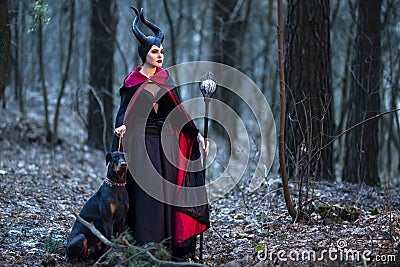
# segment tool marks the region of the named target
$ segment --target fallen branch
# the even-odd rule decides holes
[[[98,264],[102,264],[101,263],[103,260],[104,259],[108,256],[107,255],[113,251],[114,250],[110,249],[108,250],[102,255],[101,256],[93,265],[93,267],[101,266]]]
[[[109,240],[95,227],[93,223],[90,223],[86,221],[78,214],[74,214],[78,221],[82,223],[85,226],[97,237],[106,245],[109,247],[110,247],[126,251],[128,247],[119,245]]]
[[[74,214],[78,221],[82,223],[85,226],[97,237],[106,245],[109,247],[119,250],[123,251],[127,251],[129,250],[129,246],[122,246],[115,243],[109,240],[95,227],[93,223],[89,223],[79,216],[79,214]],[[136,248],[149,258],[148,259],[159,266],[192,266],[205,267],[208,265],[198,264],[200,263],[181,262],[183,263],[168,261],[163,261],[156,258],[147,250],[140,247]]]

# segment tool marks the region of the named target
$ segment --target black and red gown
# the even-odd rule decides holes
[[[149,79],[139,72],[139,66],[125,78],[124,85],[120,88],[121,104],[116,117],[115,128],[125,124],[127,129],[122,141],[122,146],[127,158],[129,173],[126,187],[130,198],[130,208],[128,214],[128,224],[138,245],[143,245],[150,242],[163,243],[172,250],[172,255],[177,258],[190,258],[194,256],[196,243],[196,235],[209,228],[209,213],[203,175],[201,168],[200,153],[197,137],[199,131],[180,104],[180,100],[172,79],[167,71],[157,67],[156,74]],[[119,138],[115,135],[112,150],[117,150],[119,146]],[[200,188],[195,193],[185,192],[181,188]],[[157,90],[148,90],[149,86]]]

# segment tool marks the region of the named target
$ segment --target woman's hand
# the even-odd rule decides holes
[[[121,126],[115,129],[114,131],[117,135],[122,136],[124,135],[126,131],[126,127],[125,125],[121,125]]]
[[[199,133],[198,132],[197,139],[197,140],[201,146],[204,151],[206,155],[208,155],[209,149],[209,144],[208,140],[206,141],[203,136]]]

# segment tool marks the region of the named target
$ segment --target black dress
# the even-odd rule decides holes
[[[163,243],[172,250],[173,256],[180,258],[194,257],[196,234],[182,241],[176,242],[174,233],[178,230],[175,226],[176,212],[182,212],[193,217],[193,213],[198,213],[194,217],[198,222],[200,216],[200,225],[204,225],[204,230],[209,227],[208,212],[208,206],[204,204],[200,210],[195,208],[187,212],[183,209],[178,209],[169,203],[175,196],[175,191],[170,189],[167,182],[177,184],[178,169],[176,165],[177,160],[177,144],[180,140],[176,133],[178,128],[183,135],[191,139],[196,139],[198,131],[192,122],[188,122],[181,112],[174,112],[179,116],[173,116],[174,120],[169,119],[172,111],[176,108],[176,101],[180,102],[175,88],[171,88],[169,92],[155,84],[151,80],[128,87],[124,86],[120,89],[121,103],[117,116],[115,127],[125,124],[127,129],[123,142],[129,168],[127,187],[130,200],[130,208],[128,214],[128,224],[138,245],[143,245],[150,242]],[[194,150],[193,157],[200,157],[199,150],[197,142],[193,142]],[[118,150],[118,137],[114,137],[113,150]],[[200,177],[191,182],[198,182],[204,178]],[[186,181],[185,185],[190,186],[190,182]],[[146,89],[152,87],[152,92]],[[183,227],[181,222],[178,227]],[[126,114],[128,109],[129,116]],[[132,103],[134,97],[134,106]]]

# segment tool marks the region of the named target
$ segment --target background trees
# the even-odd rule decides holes
[[[349,107],[347,114],[347,126],[349,127],[361,121],[380,113],[381,100],[380,96],[382,75],[381,58],[381,45],[382,25],[381,21],[382,13],[382,0],[376,1],[359,1],[357,5],[356,36],[354,54],[350,68],[351,78],[351,88],[348,101]],[[345,163],[343,173],[343,180],[353,182],[364,182],[370,185],[375,185],[379,184],[378,158],[379,144],[379,122],[376,120],[364,124],[346,136],[346,147],[349,148],[345,155]]]
[[[5,95],[2,99],[5,113],[11,108],[19,110],[28,118],[33,116],[43,122],[51,139],[58,130],[61,139],[67,130],[65,116],[72,117],[86,130],[80,141],[94,147],[107,149],[110,143],[115,109],[119,102],[118,89],[128,72],[140,63],[136,48],[137,44],[130,31],[133,14],[129,7],[133,3],[127,0],[113,1],[26,1],[8,0],[8,9],[12,41],[11,54],[4,52],[3,57],[9,55],[11,59]],[[335,136],[353,124],[380,112],[399,107],[400,39],[398,12],[400,3],[394,0],[364,1],[288,1],[285,6],[287,26],[284,30],[286,38],[286,68],[289,112],[286,145],[291,167],[290,178],[298,178],[295,168],[301,167],[301,144],[305,144],[307,156],[315,152]],[[277,66],[276,1],[263,0],[241,1],[209,1],[146,1],[136,1],[137,6],[143,7],[148,17],[162,26],[165,32],[166,66],[194,60],[212,60],[228,64],[241,70],[258,85],[271,105],[275,118],[279,117],[279,106]],[[399,112],[364,125],[350,132],[320,153],[310,165],[310,177],[377,184],[389,177],[398,177],[400,170]],[[41,38],[38,32],[28,34],[35,13],[34,6],[39,3],[47,7],[42,16],[50,19],[42,28]],[[44,88],[48,93],[47,116],[44,108],[37,112],[34,108],[44,102]],[[233,96],[220,96],[220,100],[230,103],[237,103]],[[199,92],[189,90],[182,95],[186,98]],[[57,116],[57,105],[61,109]]]
[[[212,8],[213,12],[212,16],[213,30],[213,38],[215,45],[211,50],[212,55],[211,56],[212,61],[219,62],[231,66],[240,70],[244,59],[242,55],[245,50],[243,46],[245,39],[248,16],[245,14],[250,12],[249,7],[252,1],[236,1],[225,0],[221,1],[214,1]],[[224,88],[221,88],[216,91],[216,97],[234,109],[239,115],[241,111],[241,102],[231,91]],[[225,118],[226,120],[230,120],[230,126],[235,123],[234,118]],[[221,136],[224,132],[223,129],[215,126]]]
[[[8,12],[8,4],[6,0],[2,0],[0,3],[0,39],[1,37],[0,46],[0,74],[1,72],[0,81],[0,96],[2,96],[4,91],[4,86],[5,88],[8,72],[9,61],[10,55],[10,50],[11,40],[9,23]]]
[[[108,0],[100,0],[102,1],[93,0],[91,7],[92,12],[91,21],[91,40],[90,51],[91,55],[89,80],[89,84],[92,88],[89,98],[88,127],[88,145],[98,148],[106,148],[110,147],[110,141],[113,131],[113,119],[115,116],[113,110],[113,99],[112,95],[114,90],[113,85],[113,74],[115,38],[116,18],[116,3]]]

